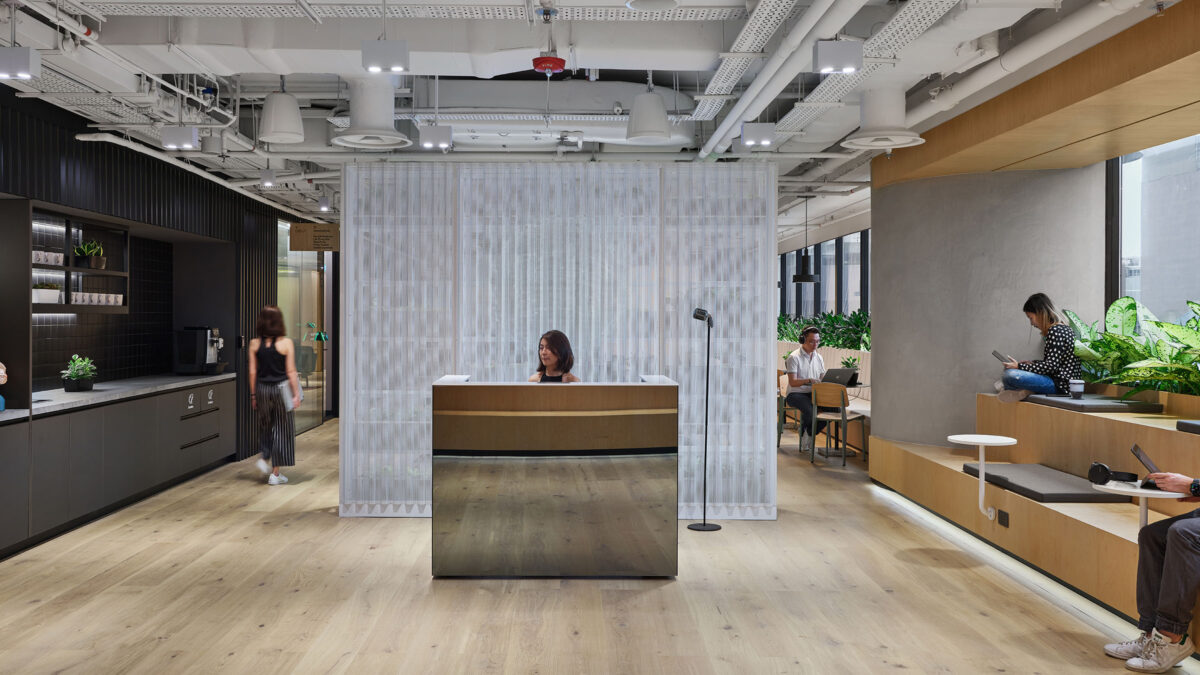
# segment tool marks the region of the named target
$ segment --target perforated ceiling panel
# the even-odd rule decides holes
[[[864,43],[864,58],[894,58],[901,50],[926,31],[948,11],[958,4],[958,0],[910,0],[882,29]],[[881,68],[891,68],[890,64],[867,62],[861,70],[851,74],[831,73],[799,104],[776,124],[779,132],[799,132],[830,110],[829,106],[805,105],[805,103],[832,103],[840,101],[871,75]]]
[[[34,80],[29,81],[29,85],[42,92],[47,99],[59,106],[78,113],[94,121],[104,123],[148,123],[153,121],[133,107],[118,100],[105,93],[99,93],[92,89],[43,65],[42,76]]]
[[[109,16],[161,16],[231,18],[306,18],[296,3],[205,3],[87,2],[89,8]],[[559,9],[558,21],[716,21],[744,19],[747,12],[740,6],[725,7],[681,7],[661,12],[638,12],[622,7],[564,7]],[[388,4],[388,18],[410,19],[529,20],[525,5],[476,6],[472,5]],[[379,18],[382,10],[379,4],[312,4],[313,11],[322,18]]]
[[[477,122],[500,121],[523,122],[543,122],[548,120],[552,122],[605,122],[624,123],[628,121],[628,115],[600,114],[553,114],[549,115],[533,113],[442,113],[436,116],[436,121],[443,123],[450,122]],[[394,117],[398,120],[412,120],[419,124],[435,124],[435,116],[431,114],[398,113]],[[326,119],[333,127],[344,130],[349,127],[349,116],[334,116]],[[690,120],[690,115],[668,115],[668,119],[672,124]]]
[[[759,52],[791,14],[796,0],[762,0],[750,17],[730,49],[731,53],[743,54]],[[731,92],[756,59],[752,58],[731,56],[724,58],[706,89],[706,95],[723,95]],[[696,120],[712,120],[723,107],[724,101],[720,99],[700,99],[691,117]]]

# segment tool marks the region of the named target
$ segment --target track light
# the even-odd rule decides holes
[[[863,63],[863,43],[855,40],[819,40],[814,43],[813,52],[813,70],[823,74],[828,74],[837,72],[848,74],[861,70]]]
[[[362,66],[369,72],[375,74],[387,71],[393,73],[403,73],[409,71],[409,52],[406,40],[373,40],[361,42]]]
[[[319,210],[322,212],[328,212],[330,209],[330,201],[327,196],[323,196],[319,198]]]
[[[741,134],[742,144],[749,147],[761,146],[759,147],[769,147],[773,144],[776,133],[776,124],[772,123],[743,123]]]
[[[260,170],[260,185],[263,187],[271,187],[275,185],[276,176],[274,170],[268,169]]]
[[[453,146],[452,127],[447,125],[435,125],[420,127],[420,141],[423,148],[428,149],[448,149]]]
[[[0,80],[13,79],[30,80],[41,76],[41,60],[40,53],[32,47],[16,46],[0,48]]]
[[[162,146],[169,150],[192,150],[200,147],[199,132],[198,127],[190,126],[164,126],[161,131],[160,138]]]

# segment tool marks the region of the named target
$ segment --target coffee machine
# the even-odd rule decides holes
[[[224,342],[220,335],[219,329],[205,326],[187,327],[176,332],[174,356],[174,372],[178,374],[201,374],[210,375],[222,373],[227,363],[219,361],[219,351],[224,347]]]

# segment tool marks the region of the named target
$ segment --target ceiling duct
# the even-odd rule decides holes
[[[863,92],[861,110],[861,124],[858,130],[841,143],[844,147],[862,150],[887,150],[918,145],[925,141],[919,135],[905,127],[906,105],[904,93],[900,85],[875,88]]]
[[[413,143],[406,135],[396,130],[394,125],[395,103],[395,82],[392,76],[378,76],[370,78],[358,78],[350,81],[350,128],[332,138],[331,142],[336,145],[355,148],[387,150],[408,147]]]

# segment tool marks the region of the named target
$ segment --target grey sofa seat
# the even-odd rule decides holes
[[[1177,430],[1198,434],[1200,434],[1200,420],[1178,420],[1176,426]]]
[[[1132,399],[1126,400],[1094,394],[1086,394],[1080,399],[1074,399],[1068,396],[1031,395],[1024,400],[1029,402],[1079,412],[1119,412],[1161,414],[1163,410],[1162,404],[1146,402]]]
[[[987,482],[1011,491],[1033,500],[1045,503],[1128,503],[1131,497],[1097,491],[1087,479],[1038,464],[988,464],[985,477]],[[978,463],[963,464],[963,472],[978,478]]]

